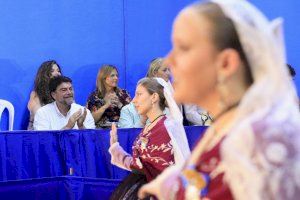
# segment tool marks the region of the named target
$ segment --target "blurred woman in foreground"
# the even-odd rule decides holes
[[[270,22],[254,7],[246,1],[238,0],[213,0],[209,2],[194,4],[186,8],[179,14],[174,23],[172,39],[173,47],[167,58],[167,64],[170,68],[174,77],[175,97],[181,103],[195,103],[207,110],[214,116],[214,122],[194,149],[184,168],[177,167],[169,168],[152,182],[144,186],[140,191],[140,198],[153,193],[160,199],[298,199],[300,194],[300,146],[299,135],[300,125],[299,114],[295,89],[290,80],[286,66],[285,55],[281,26],[281,19]]]

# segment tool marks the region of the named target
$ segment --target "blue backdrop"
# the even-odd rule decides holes
[[[55,59],[62,67],[63,73],[73,78],[77,103],[84,105],[88,95],[94,88],[96,75],[101,64],[110,63],[118,66],[120,75],[120,87],[128,89],[132,96],[137,80],[145,75],[149,61],[156,57],[165,55],[171,47],[170,40],[170,34],[173,20],[179,10],[192,1],[188,0],[90,0],[83,1],[77,0],[49,0],[43,1],[33,0],[0,1],[1,12],[0,23],[0,98],[9,100],[14,104],[16,112],[14,129],[26,129],[28,118],[27,104],[37,69],[42,62],[49,59]],[[285,17],[288,61],[299,70],[300,62],[297,56],[300,50],[300,41],[296,37],[300,35],[300,29],[298,25],[300,2],[296,0],[284,0],[272,1],[252,0],[252,2],[265,12],[270,19],[279,16]],[[299,77],[295,81],[300,84]]]

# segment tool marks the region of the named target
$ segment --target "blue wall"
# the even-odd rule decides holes
[[[300,93],[300,56],[299,58],[300,52],[300,38],[299,40],[300,32],[300,0],[278,0],[274,1],[254,0],[249,0],[251,2],[264,12],[264,14],[271,20],[281,16],[284,20],[284,30],[286,46],[287,62],[292,65],[295,69],[297,74],[295,78],[295,84],[297,85],[298,97]]]
[[[145,75],[148,62],[155,57],[165,55],[171,47],[170,37],[172,22],[178,11],[192,1],[188,0],[75,0],[50,0],[46,1],[30,0],[20,1],[0,1],[1,14],[0,19],[0,98],[10,100],[16,108],[15,129],[23,129],[27,127],[28,117],[27,104],[37,69],[42,62],[49,59],[55,59],[62,67],[63,73],[73,79],[77,103],[84,105],[88,95],[94,88],[97,72],[100,65],[106,63],[114,64],[119,67],[120,77],[120,86],[129,90],[133,96],[136,81]],[[296,0],[285,1],[281,0],[273,1],[252,0],[252,2],[265,12],[270,19],[279,16],[284,16],[286,23],[286,34],[288,61],[299,70],[300,62],[297,56],[300,50],[300,41],[296,37],[300,35],[300,29],[296,20],[300,18],[300,3]],[[295,78],[297,82],[299,86],[299,78]]]

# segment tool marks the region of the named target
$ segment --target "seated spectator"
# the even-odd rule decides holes
[[[126,90],[118,88],[118,72],[116,67],[112,65],[103,65],[100,69],[97,76],[96,86],[96,90],[89,95],[87,102],[87,107],[91,112],[95,121],[97,128],[110,128],[112,122],[118,122],[120,117],[120,111],[122,107],[130,103],[131,99],[129,94]]]
[[[133,104],[134,103],[130,103],[130,104],[123,107],[121,111],[118,127],[123,128],[137,128],[144,127],[147,121],[148,124],[149,120],[148,121],[145,116],[144,118],[139,115],[136,109]],[[153,60],[152,59],[149,69],[147,73],[147,77],[152,78],[159,77],[163,79],[169,84],[171,83],[169,82],[170,76],[170,71],[168,67],[162,65],[163,61],[163,59],[161,58],[157,58]],[[168,113],[168,109],[166,108],[164,112],[165,114]],[[172,87],[168,88],[173,90],[173,88]]]
[[[95,128],[94,120],[89,110],[78,104],[74,103],[74,93],[72,85],[72,81],[70,78],[63,76],[58,76],[51,79],[49,83],[49,90],[50,94],[54,100],[54,102],[48,104],[38,109],[35,115],[34,122],[33,126],[35,130],[50,130],[73,129],[83,129],[87,128],[91,129]]]
[[[143,117],[139,115],[133,103],[132,102],[128,104],[121,109],[120,116],[118,124],[119,129],[120,128],[143,128],[146,122],[146,117]]]
[[[183,105],[181,106],[179,105],[183,115],[183,124],[187,126],[188,125],[210,125],[212,121],[211,117],[209,115],[206,111],[195,105]],[[163,64],[163,58],[157,58],[153,60],[152,60],[149,66],[148,72],[147,73],[147,77],[151,78],[156,77],[164,79],[168,84],[170,91],[174,91],[173,87],[170,81],[171,76],[171,72],[167,66]]]
[[[150,123],[149,118],[148,120],[146,116],[143,116],[139,115],[133,103],[131,101],[131,103],[125,106],[121,109],[120,118],[118,123],[118,127],[121,128],[141,128]],[[170,111],[168,111],[170,110],[166,107],[163,112],[164,114],[168,115]]]
[[[150,78],[158,77],[163,79],[167,82],[170,82],[171,75],[170,70],[167,66],[163,65],[163,58],[155,58],[157,59],[153,59],[150,63],[148,71],[146,76]]]
[[[27,130],[33,130],[33,124],[34,116],[36,112],[40,107],[45,105],[54,101],[50,94],[49,89],[49,84],[50,78],[61,75],[61,69],[57,62],[53,60],[43,62],[39,68],[35,78],[34,85],[34,89],[31,93],[30,95],[30,99],[27,106],[30,113],[30,117],[28,126]]]

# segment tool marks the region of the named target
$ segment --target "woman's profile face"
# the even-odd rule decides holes
[[[57,64],[53,64],[52,66],[51,73],[51,78],[54,77],[62,75],[61,74],[61,72]]]
[[[216,69],[218,52],[213,44],[211,39],[212,31],[212,27],[208,20],[194,11],[190,9],[182,11],[175,21],[173,27],[172,39],[173,47],[166,59],[165,64],[170,67],[174,80],[174,87],[175,91],[174,96],[177,101],[183,103],[192,103],[200,105],[205,108],[205,104],[214,97],[215,88],[217,80],[216,73]]]
[[[105,80],[106,86],[113,88],[117,87],[118,83],[118,73],[115,69],[113,70],[112,71],[108,77],[107,76]]]
[[[170,71],[169,67],[168,67],[164,65],[160,67],[157,71],[156,76],[163,79],[167,82],[170,80]]]
[[[146,115],[149,111],[150,110],[152,105],[151,104],[151,96],[145,87],[141,85],[138,85],[136,89],[135,96],[132,101],[137,111],[140,115]]]

